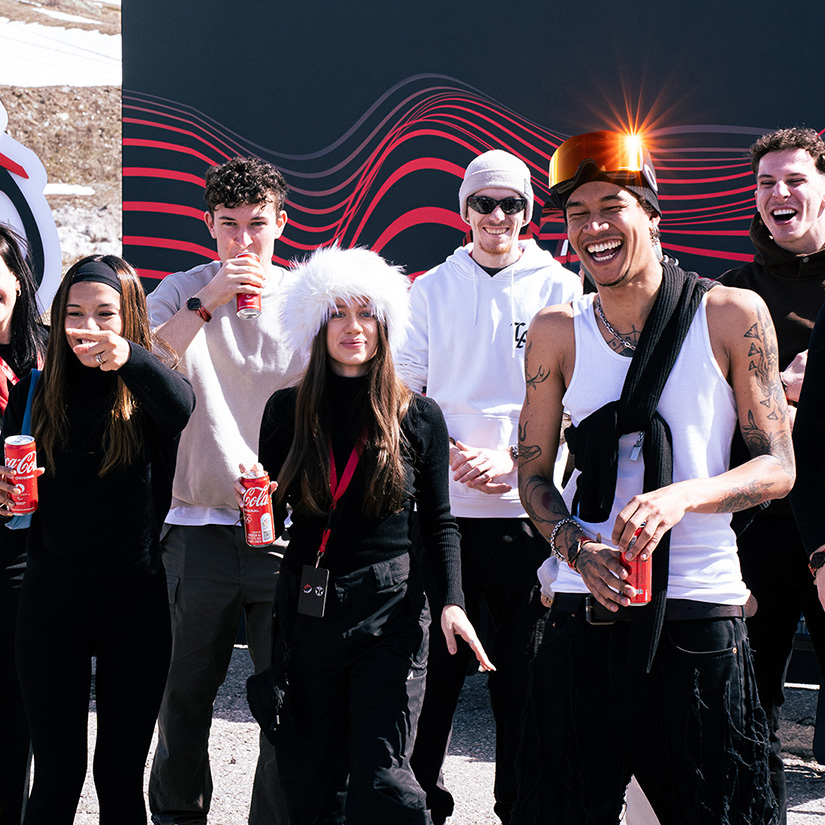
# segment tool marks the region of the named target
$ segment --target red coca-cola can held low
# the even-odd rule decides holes
[[[38,505],[36,444],[32,436],[19,435],[6,438],[4,446],[5,466],[13,470],[15,474],[13,481],[15,485],[14,501],[10,512],[15,515],[21,515],[36,512]]]
[[[638,556],[631,561],[622,558],[622,564],[628,572],[628,578],[624,581],[636,591],[630,597],[631,606],[648,604],[652,597],[652,555],[643,561]]]
[[[265,473],[259,475],[253,471],[241,475],[241,483],[244,488],[243,503],[243,519],[246,543],[253,547],[260,547],[272,544],[275,540],[271,497],[269,493],[270,481],[269,475]]]
[[[258,318],[262,313],[261,294],[240,293],[236,293],[236,314],[239,318],[246,319]],[[253,258],[258,260],[258,256],[250,252],[244,252],[237,256],[239,258]]]

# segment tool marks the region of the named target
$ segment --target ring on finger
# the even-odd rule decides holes
[[[100,353],[96,354],[96,359],[99,364],[103,364],[104,362],[102,358]]]

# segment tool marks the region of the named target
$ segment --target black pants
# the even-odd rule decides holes
[[[759,697],[768,719],[771,741],[771,782],[782,812],[782,824],[786,821],[786,786],[779,734],[781,708],[785,701],[784,684],[800,613],[804,616],[821,669],[825,674],[825,614],[819,601],[795,521],[790,513],[771,513],[772,508],[784,507],[788,504],[782,500],[760,514],[738,540],[743,579],[757,599],[758,607],[756,614],[747,622]]]
[[[96,656],[95,694],[97,713],[97,732],[93,773],[99,802],[101,825],[146,825],[146,813],[143,795],[143,774],[172,651],[165,574],[103,582],[42,578],[28,572],[25,577],[20,607],[16,649],[19,672],[31,734],[35,763],[34,782],[24,821],[26,825],[72,825],[86,773],[88,720],[92,656]]]
[[[28,789],[26,782],[30,748],[29,735],[14,655],[14,639],[20,595],[20,585],[5,578],[0,583],[0,825],[20,825],[23,805]]]
[[[286,663],[288,685],[282,726],[276,741],[277,762],[293,825],[307,825],[341,820],[337,814],[333,820],[328,813],[336,808],[335,797],[348,771],[349,782],[345,806],[346,825],[429,825],[424,794],[408,765],[423,694],[426,669],[428,612],[421,585],[409,578],[410,560],[407,555],[331,579],[325,618],[295,616],[299,577],[293,573],[280,574],[276,599],[280,641],[276,645],[276,667],[282,662],[284,639],[290,642]]]
[[[627,783],[634,774],[663,825],[776,825],[779,814],[769,781],[767,723],[758,701],[744,619],[666,621],[650,674],[627,669],[630,623],[593,627],[579,617],[553,610],[549,616],[542,645],[531,666],[530,698],[519,762],[519,800],[513,816],[513,825],[618,825]]]
[[[468,617],[482,634],[481,605],[484,600],[492,628],[485,640],[487,651],[497,670],[487,677],[496,728],[495,812],[504,823],[508,821],[517,793],[515,766],[527,688],[529,663],[535,651],[542,618],[546,612],[541,604],[536,572],[546,554],[546,543],[528,519],[476,519],[458,518],[461,540],[462,579]],[[449,747],[453,717],[473,653],[467,645],[459,643],[456,655],[449,655],[442,634],[434,630],[432,634],[426,693],[412,763],[416,776],[427,794],[427,804],[436,825],[444,822],[454,810],[453,797],[443,784],[441,769]],[[428,584],[428,594],[435,605],[433,594]]]

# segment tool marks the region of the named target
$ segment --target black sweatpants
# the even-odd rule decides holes
[[[410,574],[410,557],[406,555],[330,579],[325,618],[296,616],[295,609],[299,583],[298,574],[282,571],[276,597],[280,642],[276,643],[276,658],[282,661],[284,638],[291,642],[286,665],[288,685],[282,724],[276,740],[277,761],[293,825],[309,825],[341,821],[336,799],[348,771],[349,781],[345,807],[346,825],[430,825],[423,793],[409,765],[424,689],[428,643],[429,614],[421,585]]]
[[[94,778],[99,801],[101,825],[146,825],[146,813],[143,795],[143,774],[170,661],[171,639],[165,575],[161,574],[101,582],[38,576],[27,570],[23,585],[16,643],[17,661],[34,751],[34,782],[24,821],[25,825],[72,825],[85,778],[87,759],[87,736],[92,656],[96,657],[95,693],[98,723],[94,761]]]
[[[457,518],[461,539],[462,581],[468,617],[480,633],[485,633],[481,623],[481,603],[486,603],[491,627],[483,642],[497,670],[489,674],[488,683],[496,731],[495,812],[504,823],[508,823],[517,792],[515,766],[527,693],[529,664],[538,644],[546,610],[541,606],[537,572],[547,553],[547,543],[528,519],[481,518]],[[453,813],[454,799],[442,781],[441,769],[449,748],[453,719],[469,665],[474,658],[469,646],[460,644],[456,655],[449,655],[443,634],[434,631],[432,635],[426,692],[412,762],[414,772],[425,791],[434,824],[440,825]],[[435,599],[428,578],[428,597]]]

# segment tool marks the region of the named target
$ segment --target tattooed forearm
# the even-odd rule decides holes
[[[795,471],[794,453],[790,436],[784,429],[774,433],[768,433],[756,424],[753,413],[749,409],[748,414],[748,424],[741,428],[742,435],[751,456],[755,457],[764,455],[774,457],[786,473],[793,476]]]
[[[768,419],[772,420],[785,421],[787,414],[787,408],[778,370],[778,347],[772,321],[767,309],[761,303],[757,308],[758,321],[752,325],[744,335],[748,346],[749,369],[753,374],[763,398],[759,403],[769,410]]]
[[[751,482],[733,490],[718,502],[716,513],[731,513],[750,508],[770,499],[773,484],[769,482]]]
[[[519,485],[522,504],[533,522],[547,539],[558,521],[569,514],[560,494],[551,481],[540,475],[532,475],[520,481]]]

